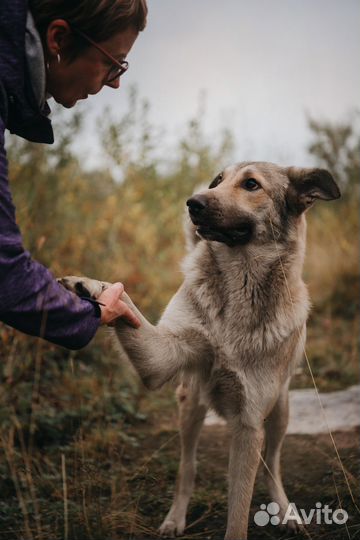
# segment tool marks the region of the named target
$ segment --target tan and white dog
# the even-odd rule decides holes
[[[114,330],[121,346],[148,388],[156,389],[180,373],[182,381],[177,391],[180,413],[181,457],[174,501],[160,529],[162,536],[181,535],[185,529],[187,508],[194,484],[196,446],[203,421],[209,406],[227,420],[231,433],[229,464],[228,517],[225,539],[230,540],[243,540],[247,538],[248,517],[255,479],[265,438],[266,444],[264,456],[270,499],[280,506],[280,519],[285,515],[289,502],[283,487],[280,470],[280,452],[288,421],[288,387],[292,371],[303,354],[309,303],[307,289],[301,278],[305,251],[306,231],[305,212],[316,199],[331,200],[341,195],[330,173],[322,169],[284,168],[273,164],[260,162],[244,162],[226,168],[209,186],[187,200],[190,219],[187,231],[189,252],[184,263],[184,282],[171,300],[157,325],[153,326],[142,316],[127,295],[126,300],[142,321],[141,328],[134,329],[119,321]],[[65,286],[74,290],[85,288],[95,299],[107,284],[92,280],[71,277],[61,280]],[[288,521],[288,527],[296,530],[297,522]]]

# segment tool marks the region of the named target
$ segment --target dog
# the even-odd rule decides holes
[[[305,213],[317,199],[332,200],[340,197],[339,189],[330,173],[323,169],[287,168],[264,162],[243,162],[226,168],[205,188],[187,200],[189,218],[186,229],[188,252],[184,262],[184,281],[168,305],[158,324],[154,327],[145,319],[125,293],[123,298],[141,320],[141,328],[133,329],[120,320],[116,323],[115,332],[120,344],[147,388],[156,389],[180,373],[181,383],[177,390],[180,422],[181,456],[175,495],[172,505],[160,528],[161,535],[171,537],[183,534],[186,524],[186,512],[194,484],[196,448],[202,424],[209,406],[227,420],[231,433],[228,479],[228,513],[225,540],[243,540],[247,538],[248,519],[255,478],[260,461],[264,461],[270,500],[279,504],[281,521],[290,504],[282,483],[280,468],[280,453],[288,422],[288,390],[291,374],[303,355],[309,306],[307,289],[301,277],[305,253],[306,233]],[[95,299],[107,284],[85,278],[69,277],[61,281],[68,289],[85,291]],[[294,532],[299,528],[297,519],[287,521],[287,527]],[[264,439],[266,443],[263,459],[261,455]]]

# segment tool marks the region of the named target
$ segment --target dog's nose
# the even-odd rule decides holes
[[[193,214],[198,214],[200,213],[206,208],[207,204],[207,199],[205,195],[196,195],[188,199],[186,203],[189,208],[189,211]]]

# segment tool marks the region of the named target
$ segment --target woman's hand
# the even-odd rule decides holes
[[[117,318],[121,318],[132,327],[136,328],[140,327],[140,321],[124,301],[120,300],[124,291],[124,287],[122,283],[115,283],[106,289],[97,297],[97,301],[99,301],[101,310],[101,323],[106,325],[113,326]]]

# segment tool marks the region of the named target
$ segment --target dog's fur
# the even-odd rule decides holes
[[[265,470],[271,500],[280,504],[280,519],[285,515],[289,502],[282,484],[280,469],[280,451],[288,420],[288,388],[292,370],[303,354],[309,302],[307,291],[301,277],[305,248],[306,225],[304,211],[317,199],[331,200],[340,197],[340,192],[330,174],[322,169],[283,168],[270,163],[246,162],[226,168],[210,185],[188,201],[190,217],[187,235],[189,253],[184,263],[184,282],[170,302],[157,326],[151,325],[139,312],[125,294],[125,299],[141,319],[142,327],[134,329],[119,321],[115,330],[120,343],[146,386],[151,389],[156,389],[180,372],[183,379],[177,391],[180,413],[181,457],[174,501],[160,529],[164,536],[180,535],[184,532],[186,511],[194,484],[196,446],[206,411],[210,407],[227,420],[232,433],[230,445],[227,540],[246,539],[249,512],[254,482],[260,459],[263,441],[266,435]],[[62,283],[69,288],[84,287],[96,298],[105,284],[84,278],[65,278]],[[297,529],[297,521],[289,521],[288,528]]]

